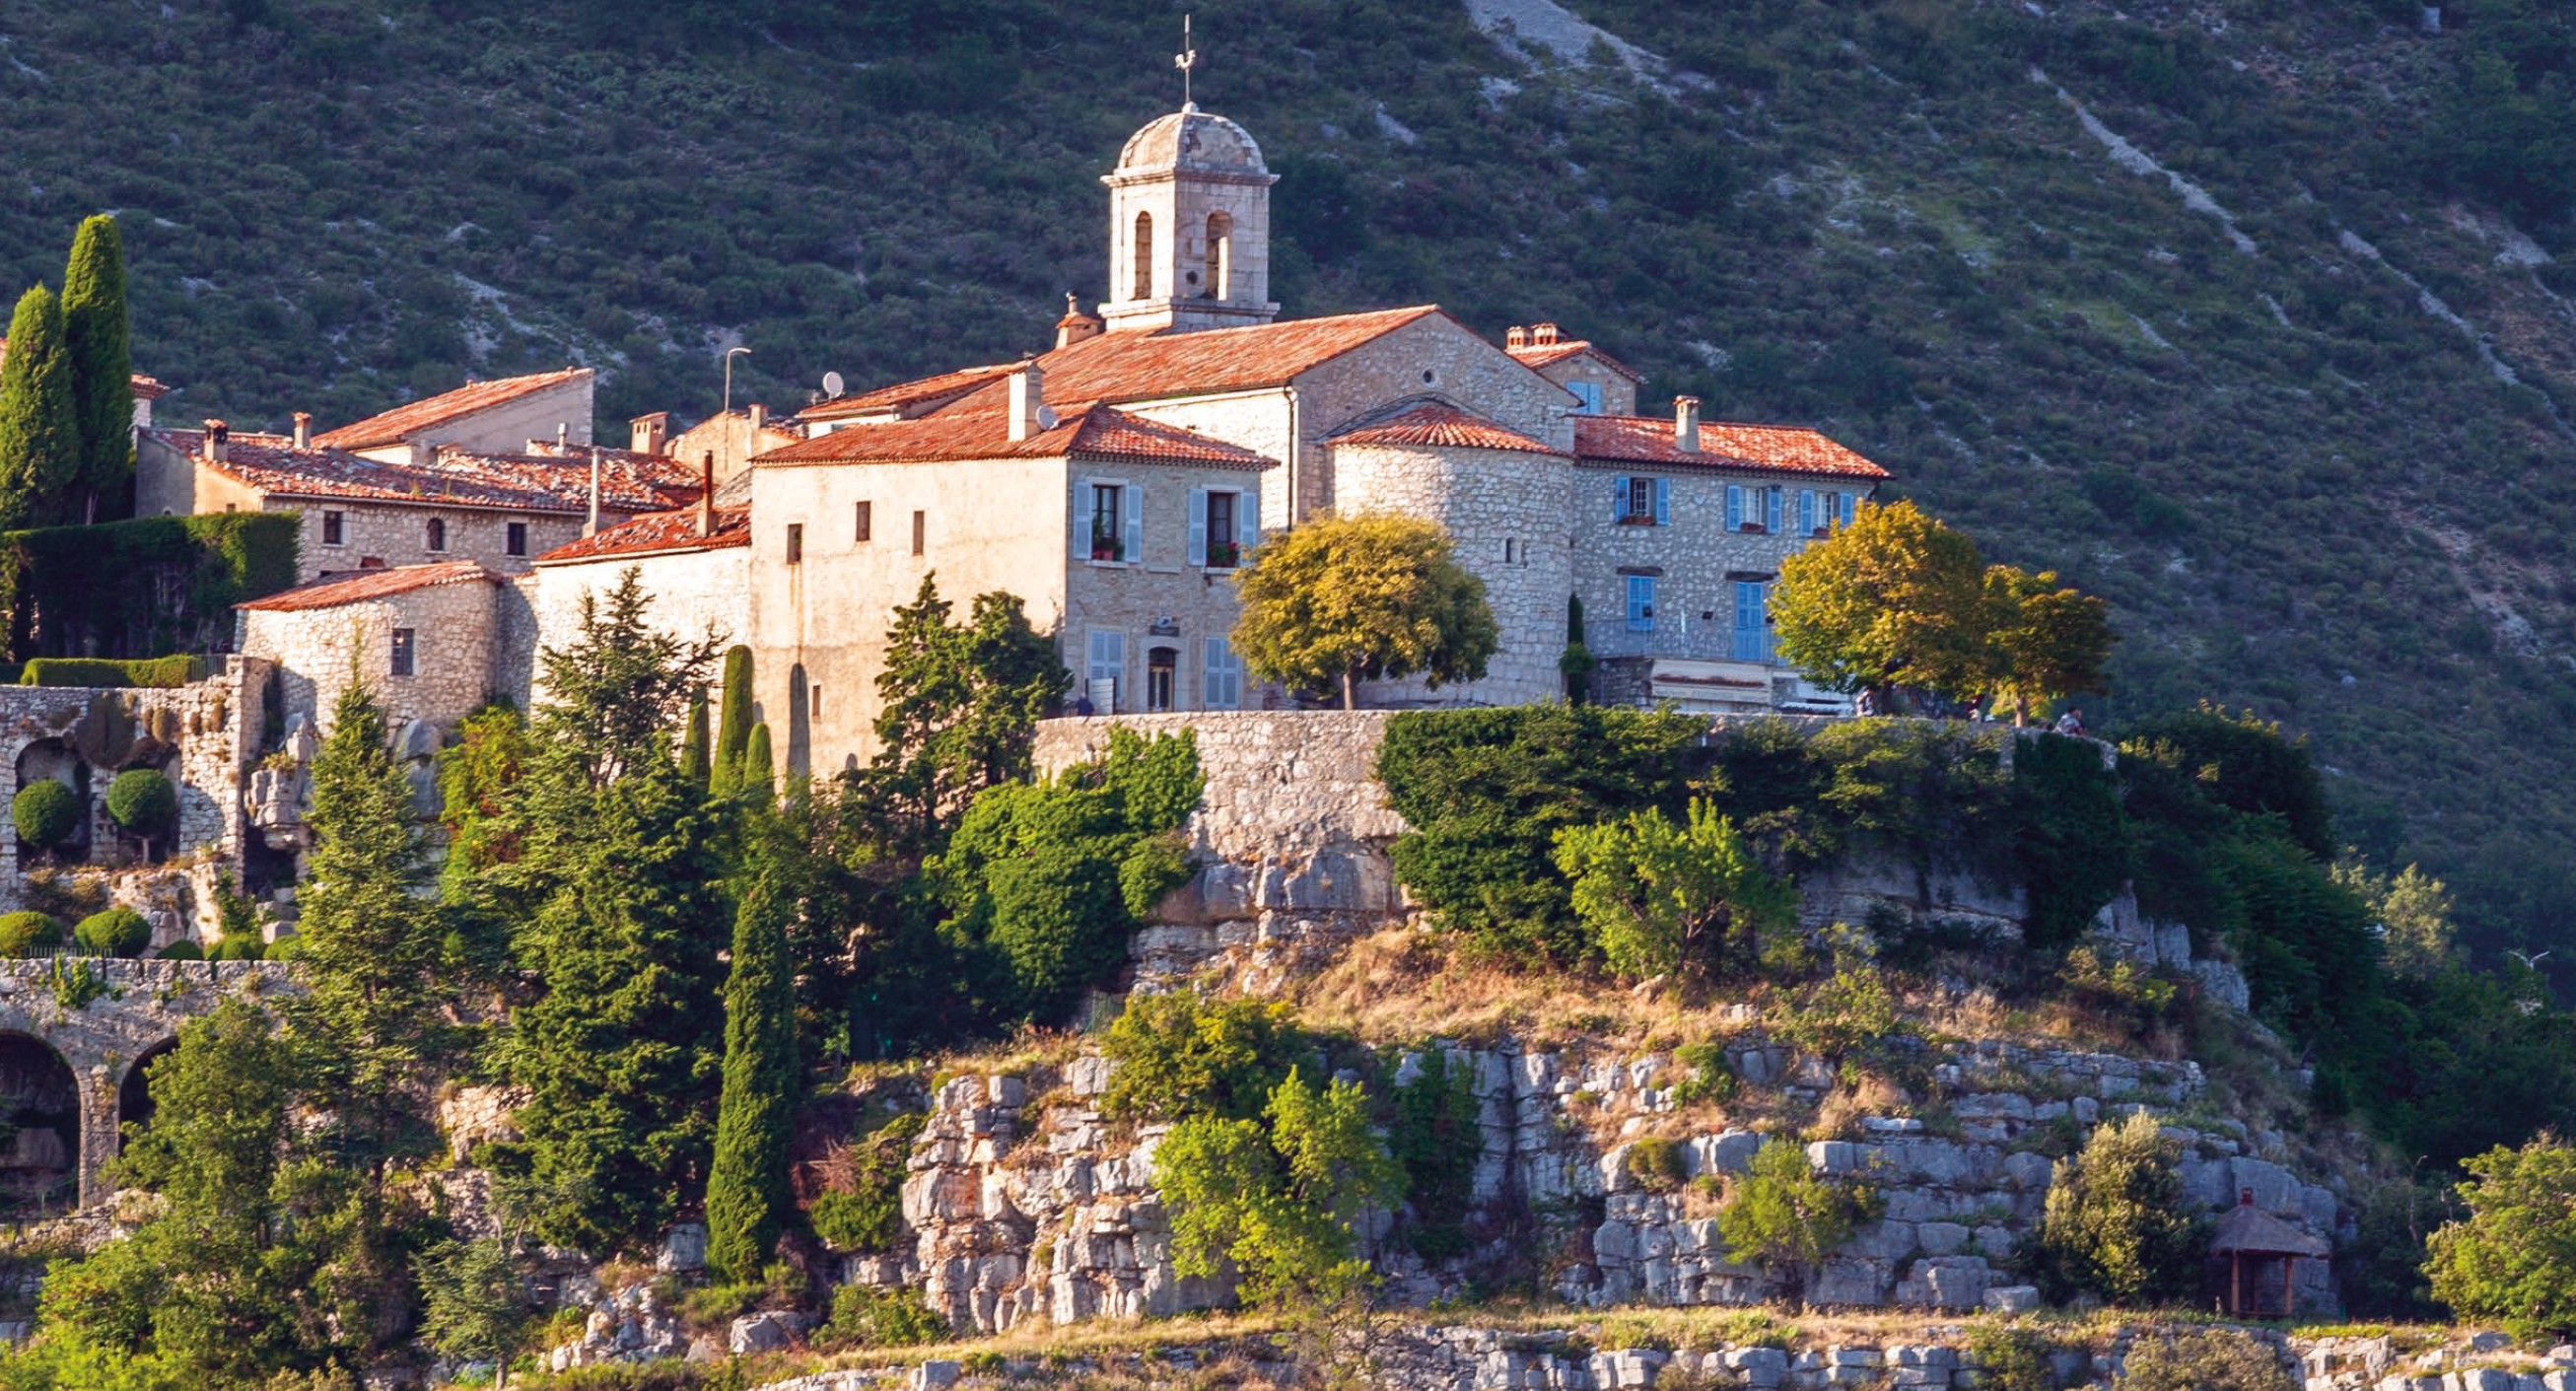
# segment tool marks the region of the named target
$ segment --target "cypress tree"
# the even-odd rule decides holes
[[[79,438],[72,387],[72,367],[64,340],[64,320],[56,297],[40,283],[21,297],[11,318],[5,361],[0,361],[0,527],[15,527],[42,520],[79,469]]]
[[[680,767],[683,779],[694,788],[705,790],[710,784],[709,708],[702,688],[691,696]]]
[[[70,486],[78,505],[65,513],[93,523],[122,497],[132,475],[134,451],[129,318],[121,237],[115,218],[102,214],[85,219],[76,235],[63,284],[62,304],[66,341],[72,365],[72,390],[81,457]]]
[[[752,652],[747,646],[734,645],[724,655],[719,717],[711,771],[711,789],[717,796],[729,796],[741,788],[742,762],[751,736],[753,664]]]
[[[758,805],[766,807],[773,803],[776,795],[771,736],[766,722],[753,725],[741,763],[740,794],[753,798]]]
[[[709,1265],[719,1279],[739,1283],[755,1280],[774,1252],[788,1201],[788,1152],[799,1080],[795,1018],[795,981],[788,940],[796,902],[772,873],[757,877],[737,914],[725,1000],[725,1046],[719,1115],[706,1202]]]

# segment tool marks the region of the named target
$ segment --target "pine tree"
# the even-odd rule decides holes
[[[751,735],[752,715],[753,654],[747,646],[735,645],[724,654],[719,720],[711,770],[711,792],[720,797],[732,796],[741,787],[741,765]]]
[[[758,806],[767,807],[774,803],[776,795],[775,774],[771,737],[766,722],[753,725],[740,766],[740,794]]]
[[[79,471],[80,455],[70,359],[60,305],[53,294],[40,284],[28,290],[16,306],[8,333],[6,358],[0,360],[0,529],[51,521],[59,496]]]
[[[85,219],[78,230],[65,276],[62,300],[66,342],[72,365],[72,391],[81,457],[71,485],[78,505],[70,515],[92,523],[123,497],[132,477],[134,454],[130,348],[125,266],[119,229],[113,216],[102,214]]]
[[[694,787],[703,790],[709,786],[710,770],[709,712],[705,694],[702,688],[691,696],[681,757],[681,771],[684,780]]]
[[[737,914],[726,1000],[723,1078],[713,1162],[706,1199],[709,1265],[719,1279],[739,1283],[754,1280],[773,1254],[788,1201],[788,1150],[800,1080],[797,1053],[795,980],[788,942],[797,904],[776,875],[764,873],[755,880]]]
[[[591,787],[606,785],[634,768],[657,743],[667,764],[671,758],[670,738],[714,653],[714,641],[686,642],[654,628],[646,618],[652,599],[642,587],[638,568],[628,567],[605,598],[585,594],[577,639],[564,649],[546,648],[539,655],[550,700],[537,711],[533,729],[541,746],[578,757]]]
[[[310,1087],[318,1111],[332,1117],[322,1142],[365,1180],[361,1234],[381,1234],[387,1173],[396,1165],[436,1153],[437,1135],[426,1101],[442,1045],[441,932],[435,902],[420,891],[434,879],[406,772],[391,754],[384,712],[363,684],[351,684],[336,703],[333,727],[313,763],[311,878],[300,894],[299,938],[307,991],[284,1007],[292,1037],[311,1064]]]

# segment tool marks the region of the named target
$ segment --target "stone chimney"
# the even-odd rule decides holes
[[[716,500],[716,489],[714,454],[711,450],[702,454],[701,486],[702,492],[698,507],[697,532],[701,538],[712,535],[715,528]]]
[[[1528,345],[1534,347],[1553,346],[1559,342],[1560,334],[1559,326],[1552,322],[1541,322],[1531,326]]]
[[[223,463],[227,456],[228,434],[228,423],[219,419],[206,419],[203,423],[202,457],[209,462]]]
[[[1008,377],[1008,438],[1013,442],[1023,441],[1053,425],[1054,417],[1043,403],[1043,374],[1033,359],[1021,363]]]
[[[658,412],[633,419],[630,424],[630,451],[640,454],[658,455],[664,452],[669,420],[668,412]]]
[[[583,534],[587,536],[596,535],[599,529],[602,480],[602,457],[600,447],[594,444],[590,452],[590,475],[587,517]]]
[[[1068,292],[1066,296],[1066,314],[1057,323],[1056,347],[1060,349],[1099,335],[1106,330],[1103,321],[1080,310],[1073,294]]]
[[[1508,351],[1519,351],[1528,346],[1528,331],[1524,326],[1514,325],[1507,328],[1506,345]]]
[[[297,411],[292,414],[293,427],[292,438],[294,448],[300,451],[311,448],[311,426],[313,417],[310,412]]]
[[[1688,395],[1675,397],[1675,447],[1682,452],[1695,453],[1701,449],[1701,398]]]
[[[768,412],[765,404],[753,403],[747,407],[750,439],[756,444],[758,436],[768,425]]]

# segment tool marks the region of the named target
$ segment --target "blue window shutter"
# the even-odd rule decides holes
[[[1125,517],[1122,540],[1121,560],[1140,563],[1143,558],[1142,485],[1130,482],[1123,489]]]
[[[1626,514],[1628,479],[1624,476],[1614,476],[1611,481],[1613,506],[1611,512],[1611,518],[1614,523],[1624,519]]]
[[[1743,488],[1737,485],[1728,485],[1726,489],[1725,518],[1725,529],[1730,532],[1739,530],[1743,519]]]
[[[1208,489],[1191,489],[1188,496],[1188,517],[1189,525],[1186,563],[1193,566],[1203,566],[1207,563],[1209,538],[1208,531]]]
[[[1257,484],[1237,494],[1237,510],[1239,538],[1238,565],[1260,541],[1259,503],[1260,493]]]
[[[1769,531],[1777,533],[1783,530],[1782,508],[1783,504],[1782,489],[1775,486],[1765,490],[1766,504],[1766,526]]]
[[[1800,489],[1798,496],[1797,530],[1802,535],[1810,533],[1818,526],[1817,495],[1813,489]]]
[[[1858,495],[1849,492],[1840,494],[1840,520],[1843,525],[1850,525],[1855,521]]]
[[[1078,560],[1087,560],[1091,556],[1093,520],[1093,483],[1088,477],[1076,481],[1072,491],[1071,556]]]
[[[1655,521],[1658,526],[1669,526],[1671,522],[1670,493],[1670,479],[1658,478],[1654,480],[1654,509]]]

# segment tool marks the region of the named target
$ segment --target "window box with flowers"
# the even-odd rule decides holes
[[[1206,564],[1208,568],[1221,569],[1238,568],[1241,560],[1241,548],[1238,542],[1216,541],[1208,544]]]

